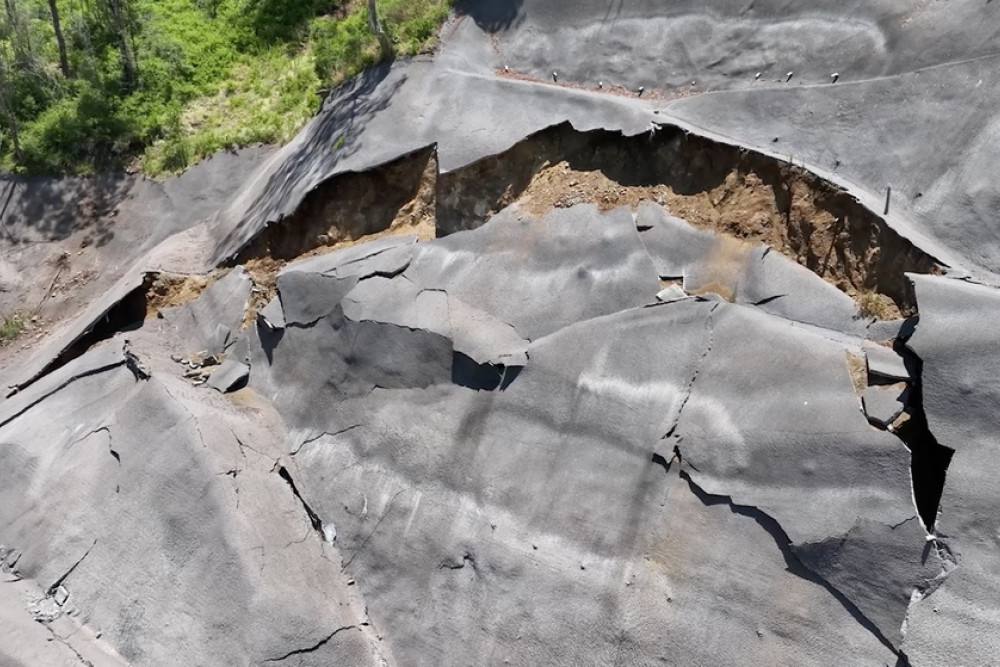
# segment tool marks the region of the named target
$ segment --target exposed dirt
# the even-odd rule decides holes
[[[553,208],[588,202],[607,210],[648,200],[665,205],[672,213],[694,225],[752,243],[766,243],[827,280],[863,304],[874,315],[885,318],[915,312],[915,301],[903,274],[937,272],[937,264],[846,193],[801,168],[762,155],[695,137],[673,128],[631,138],[604,131],[580,133],[565,124],[540,132],[501,154],[439,177],[437,218],[439,235],[479,226],[493,214],[517,200],[526,212],[540,215]]]
[[[152,277],[149,287],[146,292],[146,301],[147,317],[155,316],[160,309],[182,305],[193,300],[225,274],[225,270],[216,270],[207,275],[176,275],[161,273]]]
[[[717,261],[708,263],[709,274],[700,279],[701,291],[715,291],[728,298],[729,278],[756,244],[765,243],[808,268],[855,299],[864,313],[885,319],[915,312],[915,302],[904,272],[936,273],[938,265],[843,191],[799,167],[766,156],[689,135],[678,129],[665,129],[631,138],[604,131],[578,132],[565,123],[533,135],[503,153],[440,176],[434,149],[417,152],[365,173],[349,173],[332,178],[315,189],[292,216],[273,224],[231,263],[245,265],[255,284],[246,322],[275,295],[275,276],[287,262],[391,234],[416,234],[421,241],[478,226],[515,201],[528,214],[541,215],[555,208],[590,202],[605,210],[652,200],[697,227],[720,233]]]
[[[309,194],[294,215],[272,225],[231,263],[244,265],[255,285],[244,321],[244,326],[253,321],[257,314],[276,294],[275,280],[278,273],[288,262],[387,236],[415,234],[421,242],[436,236],[436,190],[438,166],[435,150],[429,149],[402,158],[365,173],[348,173],[330,179]]]
[[[416,234],[423,239],[435,237],[435,188],[437,162],[434,150],[424,150],[364,173],[347,173],[330,179],[311,192],[292,216],[271,225],[237,258],[236,263],[242,263],[250,259],[267,257],[274,260],[287,261],[332,250],[363,238],[369,240],[381,234]]]
[[[860,398],[868,385],[868,377],[867,362],[865,357],[853,354],[849,352],[845,352],[846,362],[849,375],[856,394]]]

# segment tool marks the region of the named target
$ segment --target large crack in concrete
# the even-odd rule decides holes
[[[907,419],[893,429],[894,434],[904,443],[911,454],[911,479],[914,503],[925,529],[930,533],[934,533],[948,469],[955,450],[940,443],[930,429],[923,405],[922,360],[901,341],[896,341],[895,348],[909,363],[912,375],[909,392],[909,400],[906,410]]]
[[[686,471],[680,469],[678,474],[688,485],[692,493],[706,506],[725,505],[735,514],[752,519],[773,539],[781,554],[790,573],[819,585],[829,592],[855,620],[895,655],[901,656],[900,652],[869,617],[865,615],[847,596],[831,583],[805,566],[795,554],[789,537],[777,520],[758,508],[750,505],[742,505],[734,502],[731,496],[711,494],[700,487]],[[661,455],[658,461],[654,454],[653,462],[663,466],[668,473],[675,459],[681,465],[680,450],[675,448],[675,458],[666,463]]]
[[[331,543],[332,540],[327,539],[324,523],[317,513],[310,506],[301,495],[295,484],[293,479],[287,468],[279,465],[276,472],[289,487],[295,497],[301,505],[307,517],[310,524],[323,542]]]
[[[554,208],[589,202],[604,210],[653,200],[691,224],[746,242],[768,244],[855,298],[864,314],[885,318],[914,313],[917,307],[905,273],[934,273],[940,271],[939,263],[887,226],[884,221],[844,191],[803,168],[760,154],[661,125],[655,133],[633,137],[602,130],[581,132],[564,123],[530,135],[506,151],[445,174],[439,172],[436,150],[433,145],[361,173],[349,172],[331,177],[311,191],[293,215],[270,224],[225,266],[244,265],[254,284],[244,326],[276,295],[276,274],[291,261],[389,235],[415,233],[421,241],[480,226],[499,210],[516,202],[528,213],[540,215]],[[98,343],[140,322],[165,299],[178,306],[195,298],[217,275],[178,277],[149,272],[141,287],[128,294],[40,371],[32,382],[73,360]]]

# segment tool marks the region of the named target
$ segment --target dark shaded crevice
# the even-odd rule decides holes
[[[7,425],[50,397],[77,381],[92,376],[100,374],[105,372],[125,365],[126,361],[123,357],[123,359],[114,363],[89,370],[73,376],[68,379],[50,391],[42,395],[9,417],[0,422],[0,428]]]
[[[821,586],[829,592],[859,624],[871,633],[875,638],[895,655],[901,655],[873,621],[866,616],[850,599],[825,579],[806,567],[793,552],[790,539],[778,522],[772,517],[756,507],[736,504],[730,496],[710,494],[700,487],[685,471],[681,470],[678,474],[688,485],[693,494],[706,506],[727,505],[732,513],[754,520],[774,541],[785,561],[787,571],[801,578]]]
[[[436,145],[430,145],[363,172],[344,172],[332,176],[318,185],[306,195],[293,213],[268,225],[224,265],[235,266],[256,258],[265,258],[282,262],[295,260],[310,252],[385,231],[399,224],[414,227],[424,218],[433,213],[438,167]]]
[[[672,466],[675,461],[679,464],[683,464],[683,457],[679,445],[674,444],[672,456],[669,461],[663,456],[661,454],[654,452],[651,458],[651,462],[664,468],[665,473],[671,470]],[[688,462],[688,466],[697,471],[697,469]]]
[[[343,631],[357,628],[359,626],[353,625],[341,627],[335,630],[330,634],[312,646],[291,651],[279,657],[267,659],[263,662],[269,663],[274,662],[280,662],[285,660],[290,657],[314,652],[320,649],[338,634]]]
[[[277,470],[278,475],[288,484],[293,494],[298,500],[302,506],[307,516],[312,527],[318,534],[321,540],[325,542],[325,537],[323,531],[323,523],[318,515],[303,498],[297,488],[287,468],[283,466],[279,466]]]
[[[285,331],[285,327],[273,328],[263,321],[263,317],[258,314],[257,331],[259,342],[269,365],[273,365],[273,356],[276,348],[283,338]]]
[[[768,297],[767,297],[751,304],[751,305],[756,306],[760,306],[765,305],[783,297],[788,296],[785,294],[780,294]]]
[[[669,460],[671,461],[666,460],[663,456],[657,453],[653,453],[651,459],[652,463],[659,465],[664,468],[664,472],[669,472],[671,468],[674,459]]]
[[[109,309],[91,326],[66,347],[34,377],[15,388],[18,392],[39,379],[55,371],[81,356],[98,344],[113,337],[120,332],[140,328],[147,314],[146,295],[155,278],[155,274],[146,274],[143,284],[131,291]],[[126,359],[130,369],[139,376],[141,365],[132,365],[133,358],[129,358],[127,352]]]
[[[909,389],[909,400],[906,411],[910,417],[892,431],[902,441],[911,453],[911,483],[917,511],[926,530],[930,533],[934,532],[948,469],[955,450],[938,442],[930,429],[923,404],[922,379],[922,360],[901,341],[897,340],[893,349],[903,357],[912,379]]]
[[[478,364],[471,358],[456,350],[453,354],[452,372],[451,379],[454,384],[478,391],[485,390],[485,391],[506,390],[517,378],[524,366],[506,366],[502,364]]]

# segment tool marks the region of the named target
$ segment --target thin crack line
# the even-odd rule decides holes
[[[263,662],[280,662],[294,655],[299,655],[316,651],[331,640],[334,636],[343,631],[357,628],[357,625],[350,625],[341,627],[335,630],[329,635],[314,645],[306,648],[293,650],[280,657],[267,659]]]
[[[47,594],[52,595],[56,590],[73,572],[88,555],[97,543],[96,537],[92,544],[80,558],[60,577],[47,589]]]
[[[380,517],[368,535],[358,549],[353,553],[348,561],[342,566],[341,571],[344,572],[358,555],[364,550],[384,519],[385,519],[391,509],[393,504],[396,499],[405,489],[399,489],[392,497],[387,505],[385,510]]]
[[[82,372],[69,378],[59,385],[30,403],[23,408],[0,423],[0,427],[5,426],[13,421],[40,403],[77,381],[95,375],[126,365],[127,361],[123,358],[117,362]]]
[[[679,424],[683,412],[693,392],[694,386],[699,376],[705,360],[711,351],[714,344],[714,322],[712,316],[719,304],[715,302],[707,314],[705,327],[708,334],[708,342],[703,352],[696,363],[695,368],[690,379],[687,384],[683,398],[675,416],[673,422],[661,440],[664,440],[673,436]]]
[[[299,444],[291,453],[292,457],[299,453],[302,448],[324,437],[324,436],[333,437],[340,435],[362,426],[364,424],[355,424],[334,432],[324,431],[314,436],[308,438]]]

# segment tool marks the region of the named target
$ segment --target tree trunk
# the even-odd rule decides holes
[[[20,146],[17,125],[17,120],[13,112],[8,95],[8,86],[6,70],[6,64],[4,61],[2,52],[0,52],[0,118],[6,127],[11,139],[13,150],[13,155],[16,162],[21,162],[23,157]]]
[[[390,39],[383,29],[378,18],[376,0],[367,0],[369,25],[371,31],[378,39],[383,56],[388,57],[392,55],[394,50]]]
[[[131,27],[126,24],[124,13],[127,8],[126,0],[108,0],[108,8],[114,31],[118,42],[122,71],[122,86],[128,91],[134,90],[138,83],[137,70],[134,53],[129,40]]]
[[[65,41],[62,33],[59,15],[56,0],[48,0],[54,32],[58,47],[60,63],[60,67],[64,76],[68,79],[71,74],[70,72]]]
[[[21,15],[14,1],[15,0],[4,0],[5,9],[7,17],[7,21],[11,31],[11,45],[14,51],[15,59],[19,67],[26,67],[30,64],[31,56],[31,47],[28,35]]]

